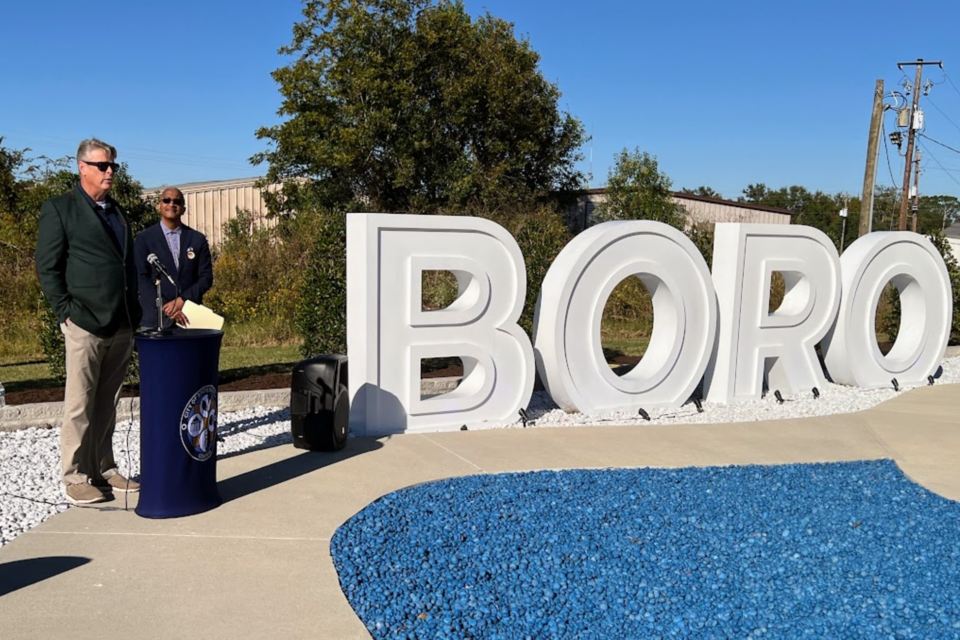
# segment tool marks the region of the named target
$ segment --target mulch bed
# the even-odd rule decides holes
[[[291,373],[266,373],[268,374],[252,375],[224,382],[218,385],[219,391],[235,391],[289,388],[291,384]],[[61,402],[64,398],[64,390],[62,386],[57,387],[35,388],[11,391],[6,394],[8,405],[17,405],[48,402]],[[121,397],[137,397],[139,393],[139,387],[125,387],[121,391]]]
[[[240,372],[231,371],[223,372],[218,387],[219,392],[291,388],[292,372],[252,373],[247,369]],[[48,402],[61,402],[64,398],[64,390],[62,386],[12,389],[6,392],[7,405],[17,405]],[[428,378],[462,376],[462,366],[458,363],[440,363],[441,367],[423,371],[423,377]],[[138,397],[139,387],[125,387],[121,391],[121,397]]]

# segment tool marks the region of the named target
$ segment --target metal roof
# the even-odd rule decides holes
[[[671,195],[677,198],[717,204],[734,207],[783,214],[793,216],[800,213],[792,210],[774,207],[766,206],[750,202],[734,201],[716,198],[707,197],[684,192],[672,192]],[[603,195],[607,193],[607,189],[602,187],[583,190],[576,193],[591,195]]]
[[[256,176],[254,177],[242,178],[214,181],[204,181],[179,184],[168,184],[144,189],[143,193],[153,193],[169,187],[174,187],[179,189],[183,192],[192,191],[202,191],[241,186],[253,185],[264,177]]]

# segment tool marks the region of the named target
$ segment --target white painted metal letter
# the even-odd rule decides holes
[[[511,235],[497,224],[480,218],[349,213],[347,221],[348,330],[349,380],[351,399],[351,431],[360,435],[459,429],[462,424],[511,419],[528,404],[532,394],[534,365],[530,340],[516,323],[522,311],[526,288],[525,268],[520,249]],[[435,397],[421,397],[420,382],[421,359],[459,356],[464,365],[464,377],[457,390]],[[421,288],[423,271],[451,271],[458,281],[458,297],[448,308],[437,310],[423,310]]]
[[[556,403],[565,410],[588,412],[662,406],[678,406],[688,399],[704,373],[716,335],[717,316],[715,295],[706,262],[691,241],[681,232],[665,224],[648,221],[622,221],[600,224],[581,233],[559,254],[543,281],[535,327],[535,350],[541,378]],[[652,295],[655,321],[647,350],[637,367],[621,377],[612,373],[602,351],[600,330],[604,308],[613,289],[627,277],[639,277]]]
[[[875,232],[858,239],[841,256],[843,295],[836,324],[823,341],[827,369],[834,382],[868,388],[890,387],[893,377],[902,385],[925,384],[927,376],[934,374],[942,361],[948,342],[952,320],[952,291],[947,270],[941,255],[927,238],[911,232]],[[875,320],[879,300],[885,286],[892,282],[899,291],[901,306],[901,323],[895,344],[886,356],[880,352],[875,331]]]
[[[841,288],[839,260],[835,246],[825,234],[811,227],[797,226],[722,223],[715,226],[713,276],[720,312],[717,347],[705,378],[705,395],[709,401],[722,403],[761,398],[765,376],[771,391],[811,393],[813,387],[823,387],[825,379],[814,348],[831,327],[839,306]],[[785,296],[779,309],[768,312],[773,272],[780,272],[785,282]]]

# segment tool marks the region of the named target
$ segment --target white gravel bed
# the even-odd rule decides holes
[[[60,429],[31,428],[12,432],[0,432],[0,546],[5,545],[19,535],[69,507],[61,481],[59,446]],[[292,442],[289,410],[272,407],[257,407],[220,415],[218,429],[224,441],[218,443],[218,457],[222,458]],[[129,477],[139,476],[139,421],[128,419],[118,422],[114,438],[114,451],[120,472]],[[89,508],[125,508],[123,494],[117,494],[112,502],[93,505]]]
[[[876,405],[897,395],[893,388],[864,390],[827,383],[820,391],[820,399],[814,399],[812,393],[796,397],[785,397],[782,405],[771,394],[759,401],[724,405],[705,403],[700,414],[691,402],[676,410],[648,410],[649,421],[634,413],[618,412],[587,414],[569,414],[558,408],[545,392],[535,393],[527,410],[528,428],[604,425],[633,425],[743,422],[793,418],[856,412]],[[0,433],[0,547],[55,514],[68,508],[60,478],[59,429],[31,429]],[[289,410],[272,407],[258,407],[220,415],[219,430],[223,440],[218,446],[218,456],[223,458],[259,449],[292,443]],[[118,423],[114,441],[114,449],[121,474],[136,477],[139,473],[139,422],[128,418]],[[945,359],[937,384],[960,383],[960,357]],[[510,423],[488,423],[468,426],[472,430],[503,428],[523,428],[523,424],[518,420]],[[105,508],[124,508],[124,499],[120,496]]]
[[[602,413],[567,413],[558,407],[545,391],[535,392],[527,411],[527,428],[605,425],[606,426],[656,424],[703,424],[758,421],[810,417],[857,412],[877,405],[912,387],[901,386],[899,392],[890,387],[881,389],[865,390],[859,388],[827,383],[819,391],[819,399],[814,398],[812,392],[800,395],[783,395],[783,404],[778,403],[772,391],[761,400],[728,404],[702,403],[703,413],[698,412],[692,401],[677,409],[647,409],[649,421],[634,412],[615,411]],[[935,381],[936,385],[960,383],[960,357],[944,358],[941,374]],[[506,423],[486,423],[467,427],[471,430],[503,428],[523,428],[522,420]]]

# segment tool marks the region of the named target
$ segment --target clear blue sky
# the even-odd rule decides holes
[[[948,76],[934,67],[925,68],[924,77],[938,83],[923,101],[928,136],[960,151],[960,3],[944,0],[806,0],[802,2],[627,1],[514,0],[466,0],[474,15],[486,10],[513,23],[541,55],[542,72],[562,90],[561,106],[581,119],[594,139],[584,149],[583,170],[593,169],[592,186],[602,186],[617,150],[638,147],[655,155],[676,188],[708,185],[732,200],[750,183],[763,182],[772,187],[800,184],[812,189],[857,193],[861,190],[874,81],[883,78],[888,91],[900,87],[899,61],[942,59]],[[280,96],[269,72],[284,64],[276,49],[287,42],[302,5],[294,0],[246,3],[202,0],[155,3],[102,0],[92,3],[8,2],[0,13],[4,29],[4,62],[0,82],[0,132],[6,146],[55,157],[74,154],[78,140],[94,135],[116,145],[134,177],[147,186],[262,175],[266,168],[249,166],[247,159],[265,146],[253,136],[257,127],[276,123]],[[960,195],[960,154],[926,140],[920,193]],[[897,187],[902,179],[903,160],[891,145],[890,158]],[[877,182],[893,183],[881,148]],[[887,132],[893,129],[893,115],[887,112]]]

